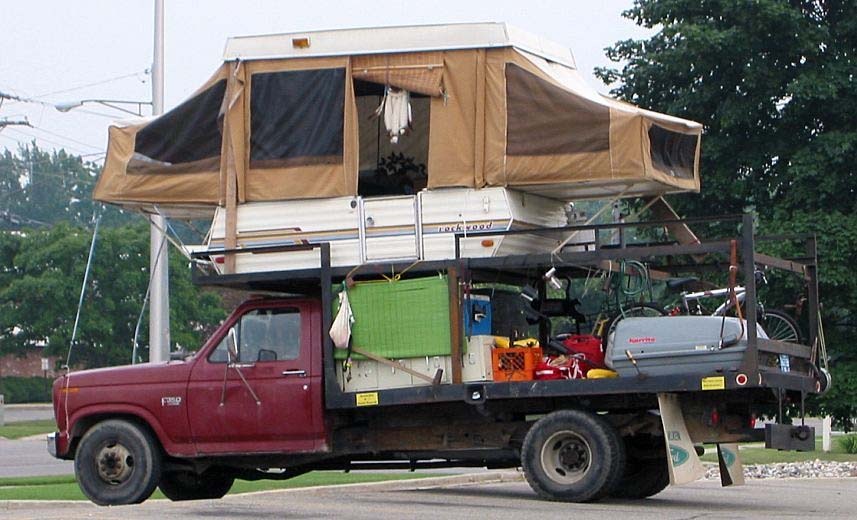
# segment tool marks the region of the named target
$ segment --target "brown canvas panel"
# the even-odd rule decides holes
[[[343,181],[343,168],[341,164],[335,165],[316,165],[267,170],[253,170],[246,180],[247,201],[289,200],[299,198],[316,198],[350,196],[355,194]],[[298,191],[302,192],[303,196],[295,196]],[[296,190],[297,185],[300,189]]]
[[[514,64],[506,64],[507,126],[507,155],[551,155],[606,151],[610,148],[609,135],[610,117],[608,108],[590,101],[545,81]]]
[[[354,56],[352,60],[353,78],[357,79],[395,87],[430,96],[441,96],[443,92],[443,52],[424,52]]]
[[[189,172],[204,169],[203,163],[187,165],[185,170],[180,170],[167,166],[162,170],[154,167],[144,173],[138,169],[136,174],[130,174],[127,170],[133,156],[136,132],[150,123],[123,126],[111,125],[108,130],[108,146],[104,164],[93,194],[93,199],[105,202],[117,202],[184,203],[182,202],[217,204],[219,199],[218,192],[218,169],[215,163],[205,162],[212,167],[209,172],[191,173]],[[206,90],[218,81],[227,77],[229,64],[224,64],[198,89],[186,99],[190,99]],[[167,172],[171,175],[159,175]],[[192,187],[194,183],[199,183],[196,187]]]
[[[536,155],[532,156],[516,155],[507,156],[506,165],[508,185],[512,186],[532,184],[569,183],[579,181],[587,181],[603,178],[603,172],[610,171],[610,159],[607,151],[598,151],[561,155]]]
[[[171,164],[167,164],[139,159],[136,154],[129,160],[126,171],[126,175],[154,175],[213,172],[219,169],[221,160],[219,156],[185,163]]]
[[[505,170],[506,122],[505,68],[507,58],[507,49],[489,49],[486,54],[485,92],[484,157],[484,183],[491,186],[505,186],[507,182]]]
[[[604,175],[603,178],[646,178],[646,163],[644,159],[645,148],[642,141],[642,119],[638,114],[624,110],[611,110],[610,147],[611,170],[608,175]]]
[[[475,111],[477,90],[476,81],[477,54],[471,50],[447,51],[443,53],[444,71],[443,82],[448,96],[432,98],[430,121],[430,134],[428,168],[428,188],[459,186],[470,187],[475,186],[475,134],[476,130]]]

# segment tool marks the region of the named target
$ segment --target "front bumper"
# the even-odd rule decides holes
[[[59,436],[58,432],[55,432],[48,434],[46,439],[47,445],[47,450],[50,455],[56,458],[58,453],[57,446],[57,440]]]
[[[64,432],[53,432],[46,436],[46,447],[49,454],[56,458],[64,460],[69,460],[74,457],[70,450],[70,444],[68,434]]]

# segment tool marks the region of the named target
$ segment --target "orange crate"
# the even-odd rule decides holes
[[[539,347],[516,347],[512,348],[496,348],[492,350],[493,377],[495,381],[501,382],[506,381],[528,381],[534,379],[534,375],[535,367],[542,357],[542,349]]]

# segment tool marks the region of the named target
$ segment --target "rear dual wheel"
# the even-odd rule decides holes
[[[531,427],[524,440],[521,455],[522,467],[528,483],[538,495],[549,500],[573,502],[588,502],[597,500],[611,493],[616,487],[622,477],[625,466],[625,450],[621,439],[614,428],[598,415],[579,410],[561,410],[543,417]]]
[[[218,499],[223,497],[231,488],[234,482],[234,477],[226,473],[221,473],[215,470],[209,470],[201,474],[189,472],[176,472],[164,473],[159,484],[160,491],[172,501],[180,501],[210,499]]]

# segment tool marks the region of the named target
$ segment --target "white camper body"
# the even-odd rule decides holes
[[[504,188],[450,188],[424,191],[408,196],[352,197],[249,203],[237,206],[237,249],[330,242],[332,266],[354,266],[367,263],[397,261],[438,260],[455,258],[455,233],[462,233],[460,256],[475,258],[551,251],[559,242],[557,237],[526,233],[509,236],[494,236],[490,232],[564,226],[569,224],[563,202]],[[235,273],[245,273],[316,268],[319,264],[319,250],[236,254]],[[223,264],[218,262],[217,250],[224,250],[226,230],[224,208],[217,208],[206,245],[215,260],[214,266],[222,272]],[[593,231],[578,234],[570,247],[585,248],[594,242]]]

